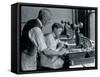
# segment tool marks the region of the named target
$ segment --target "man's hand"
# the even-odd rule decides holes
[[[69,52],[70,51],[65,48],[62,48],[59,52],[62,54],[60,55],[68,54]]]
[[[64,47],[64,43],[58,43],[57,48],[61,48],[60,49]]]

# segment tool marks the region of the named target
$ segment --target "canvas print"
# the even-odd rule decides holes
[[[96,68],[97,64],[97,60],[96,39],[96,27],[97,25],[96,20],[97,22],[96,15],[97,13],[95,9],[89,8],[81,8],[75,7],[77,8],[71,7],[72,8],[66,6],[66,9],[65,7],[63,8],[58,7],[34,6],[30,5],[32,6],[25,5],[27,6],[22,5],[20,8],[20,51],[20,69],[22,72],[33,71],[48,71],[67,70],[71,70],[79,68],[80,69]]]

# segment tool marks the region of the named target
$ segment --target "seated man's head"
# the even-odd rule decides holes
[[[38,18],[39,18],[44,26],[48,24],[49,22],[50,24],[52,13],[51,15],[51,11],[47,9],[41,9],[39,12]]]
[[[58,37],[59,37],[63,30],[63,26],[62,25],[58,23],[54,23],[52,26],[52,32],[54,32],[57,38]]]

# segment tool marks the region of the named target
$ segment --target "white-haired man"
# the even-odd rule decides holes
[[[43,27],[49,23],[51,19],[52,14],[51,14],[50,10],[46,9],[41,9],[39,12],[38,17],[35,19],[29,20],[25,25],[22,32],[21,43],[21,52],[22,50],[21,55],[21,70],[25,71],[30,70],[37,70],[37,64],[38,66],[37,61],[37,57],[36,59],[37,55],[37,51],[39,53],[48,51],[48,49],[45,43],[44,35],[42,31],[42,27]],[[41,60],[41,61],[43,60],[40,54]]]

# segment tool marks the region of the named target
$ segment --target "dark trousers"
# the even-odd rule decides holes
[[[68,69],[71,64],[71,62],[69,58],[69,55],[63,55],[63,58],[62,59],[64,60],[63,69]]]

